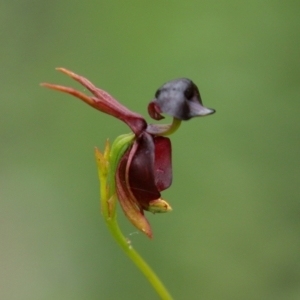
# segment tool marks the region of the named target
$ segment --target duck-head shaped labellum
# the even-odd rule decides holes
[[[216,111],[205,107],[202,104],[200,93],[196,85],[190,80],[185,78],[181,78],[165,83],[162,87],[158,89],[155,95],[155,99],[151,101],[148,107],[148,111],[150,115],[153,119],[159,120],[164,118],[160,113],[164,113],[178,119],[183,120],[188,120],[193,117],[200,116],[204,116],[212,114]]]

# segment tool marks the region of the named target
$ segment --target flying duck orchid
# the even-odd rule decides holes
[[[96,148],[96,156],[100,176],[108,176],[107,187],[109,191],[108,208],[108,218],[114,217],[115,209],[113,198],[117,197],[124,213],[133,225],[151,238],[152,234],[151,228],[143,212],[148,211],[155,213],[161,213],[170,211],[171,207],[161,196],[161,192],[169,187],[172,183],[171,144],[170,140],[167,136],[174,132],[179,126],[182,120],[188,120],[194,117],[213,114],[215,110],[204,107],[197,87],[191,80],[184,78],[171,81],[165,84],[156,91],[155,97],[148,106],[148,112],[153,119],[160,120],[164,118],[162,114],[173,116],[173,124],[147,124],[146,120],[139,114],[131,111],[120,103],[105,91],[98,88],[85,78],[63,68],[56,69],[76,80],[91,92],[93,96],[88,96],[83,93],[72,88],[53,84],[43,83],[45,87],[67,93],[75,96],[94,108],[121,120],[129,126],[133,133],[117,137],[111,148],[107,142],[104,155]]]

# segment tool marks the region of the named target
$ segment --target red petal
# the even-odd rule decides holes
[[[143,132],[135,141],[129,156],[127,166],[127,174],[126,178],[129,185],[131,191],[136,199],[143,209],[147,210],[149,205],[150,201],[160,198],[160,194],[157,188],[156,184],[154,168],[155,155],[153,137],[149,134],[147,132]]]
[[[129,187],[126,182],[126,168],[128,160],[130,148],[122,158],[118,166],[116,174],[116,190],[119,202],[126,216],[133,225],[140,230],[145,233],[148,237],[152,238],[152,233],[150,225],[147,220],[143,213],[143,210],[139,206],[136,200],[132,194],[129,190]]]
[[[154,102],[150,102],[148,106],[148,112],[150,116],[151,117],[156,120],[160,120],[165,118],[160,114],[161,112],[159,108]]]
[[[154,173],[156,185],[158,189],[158,191],[162,191],[166,189],[171,185],[172,181],[172,175],[171,152],[171,144],[170,139],[165,137],[157,136],[158,137],[154,137],[155,153]]]

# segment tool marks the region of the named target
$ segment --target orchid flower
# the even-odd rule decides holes
[[[148,112],[153,119],[158,120],[165,118],[161,114],[166,114],[173,117],[173,124],[148,124],[140,114],[133,112],[124,106],[106,92],[96,87],[85,78],[63,68],[56,69],[77,81],[90,91],[94,95],[88,96],[72,88],[45,83],[41,85],[46,87],[73,95],[94,108],[112,116],[126,123],[130,127],[132,134],[121,136],[113,143],[111,150],[108,142],[104,155],[96,148],[96,155],[100,176],[108,173],[109,180],[106,187],[109,191],[108,201],[113,201],[108,203],[108,217],[113,217],[115,208],[113,199],[117,197],[125,215],[134,226],[151,238],[152,234],[150,225],[143,211],[149,211],[153,213],[161,213],[170,211],[171,207],[161,196],[161,192],[169,187],[172,182],[171,149],[171,142],[167,136],[174,132],[179,126],[182,120],[188,120],[194,117],[213,114],[215,110],[204,107],[197,87],[191,80],[184,78],[170,81],[157,90],[155,97],[148,106]]]

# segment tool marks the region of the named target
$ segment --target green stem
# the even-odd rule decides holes
[[[181,122],[181,120],[174,117],[173,120],[173,121],[169,129],[165,132],[159,135],[166,136],[173,134],[180,126]]]
[[[181,120],[174,117],[172,123],[170,124],[149,124],[147,128],[147,132],[153,135],[163,136],[167,136],[172,134],[173,133],[180,127],[181,121]]]
[[[109,220],[111,221],[106,220],[106,223],[111,233],[117,242],[123,250],[140,270],[151,284],[158,294],[163,300],[172,300],[172,298],[163,284],[150,267],[137,252],[132,246],[128,240],[124,237],[120,229],[116,220]]]
[[[117,138],[113,144],[110,152],[107,143],[106,149],[103,155],[96,152],[96,157],[98,168],[100,183],[101,209],[106,223],[110,232],[118,244],[145,276],[159,295],[164,300],[172,300],[172,298],[160,280],[149,266],[132,246],[129,240],[125,238],[120,229],[117,220],[115,210],[116,195],[115,190],[115,180],[114,178],[118,163],[120,159],[126,150],[131,144],[134,138],[134,134],[130,134],[126,135],[123,135]]]

